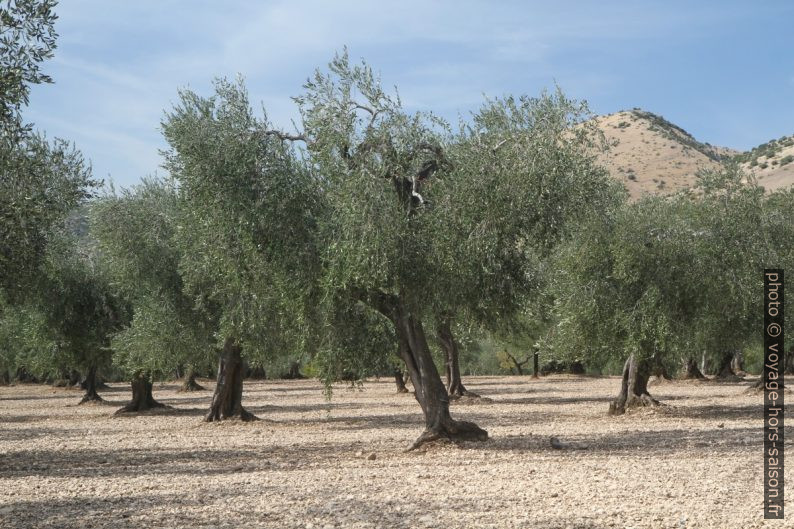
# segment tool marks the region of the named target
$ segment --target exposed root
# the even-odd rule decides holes
[[[157,409],[172,409],[171,406],[161,403],[152,399],[153,400],[145,405],[141,405],[137,402],[133,401],[115,411],[113,415],[135,414]]]
[[[205,422],[216,422],[226,420],[238,420],[244,422],[248,422],[260,420],[257,416],[249,412],[244,408],[240,407],[239,411],[233,415],[225,416],[218,410],[211,409],[209,413],[205,417]]]
[[[97,394],[84,394],[78,405],[89,403],[95,403],[100,404],[105,401]]]
[[[631,395],[624,400],[619,398],[614,401],[610,404],[609,413],[611,415],[621,415],[632,409],[639,408],[655,407],[662,406],[662,403],[655,399],[649,393],[645,393],[640,395]]]
[[[462,390],[450,392],[449,396],[450,400],[459,399],[465,397],[472,399],[480,399],[481,397],[480,395],[465,388],[460,389]]]
[[[206,388],[197,383],[194,378],[191,378],[186,380],[180,387],[179,392],[187,392],[202,391],[206,391]]]
[[[409,452],[429,443],[442,440],[449,442],[476,441],[486,441],[489,433],[473,423],[465,421],[450,420],[437,428],[425,430],[409,449]]]
[[[462,396],[450,396],[450,403],[461,404],[484,404],[493,402],[493,399],[468,392]]]

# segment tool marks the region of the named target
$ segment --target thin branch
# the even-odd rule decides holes
[[[508,139],[504,139],[497,144],[497,145],[492,148],[492,152],[495,153],[499,149],[506,143],[507,143]]]
[[[366,128],[372,128],[378,115],[381,111],[380,109],[376,110],[372,108],[362,104],[355,102],[350,102],[351,106],[355,109],[360,109],[370,114],[370,120]]]
[[[268,130],[263,133],[267,136],[274,136],[278,138],[282,141],[288,141],[292,142],[301,141],[307,144],[311,143],[309,139],[305,135],[301,134],[291,134],[276,130]]]

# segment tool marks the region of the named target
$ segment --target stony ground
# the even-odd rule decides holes
[[[252,423],[202,423],[211,393],[177,393],[177,384],[155,385],[155,396],[174,408],[141,416],[113,417],[112,412],[128,398],[127,386],[118,383],[101,393],[107,404],[76,406],[79,392],[34,385],[0,386],[0,527],[272,527],[276,528],[381,527],[674,528],[717,528],[794,527],[794,522],[764,522],[762,518],[762,397],[743,394],[746,383],[668,383],[653,387],[654,394],[669,405],[658,411],[641,411],[613,419],[604,413],[620,382],[615,378],[552,376],[536,381],[523,377],[479,377],[467,379],[468,386],[491,401],[453,403],[453,415],[475,421],[490,431],[492,439],[485,443],[435,446],[423,451],[404,451],[421,432],[422,420],[413,396],[396,394],[391,380],[368,381],[360,391],[339,386],[328,402],[315,380],[246,382],[244,403],[263,420]],[[554,450],[549,444],[550,435],[581,449]],[[789,501],[789,520],[794,520],[794,508]]]

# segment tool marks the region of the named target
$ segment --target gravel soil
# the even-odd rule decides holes
[[[77,406],[79,391],[39,385],[0,386],[0,527],[181,527],[430,528],[524,527],[529,528],[720,528],[794,527],[794,507],[788,502],[788,521],[763,521],[762,395],[744,393],[750,382],[672,382],[651,386],[651,393],[668,405],[612,418],[605,413],[621,382],[615,377],[548,376],[535,381],[527,377],[465,377],[466,386],[487,399],[454,401],[452,416],[474,421],[488,430],[492,438],[485,443],[441,444],[406,453],[424,425],[418,404],[411,394],[397,394],[392,380],[368,381],[359,390],[337,385],[329,402],[315,380],[245,382],[244,405],[263,420],[252,422],[203,423],[202,418],[209,405],[211,392],[178,393],[179,383],[155,384],[155,397],[173,408],[131,416],[112,416],[130,397],[128,384],[115,384],[101,393],[106,403]],[[551,448],[552,435],[562,441],[564,449]],[[785,480],[792,483],[791,462]],[[211,380],[199,382],[211,390]]]

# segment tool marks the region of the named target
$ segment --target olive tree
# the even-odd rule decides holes
[[[315,235],[319,184],[294,152],[272,133],[267,119],[254,116],[243,84],[217,80],[213,97],[206,98],[187,90],[180,92],[180,101],[166,116],[162,128],[169,145],[165,166],[178,183],[183,219],[175,235],[183,255],[179,268],[187,290],[197,301],[197,306],[217,315],[218,327],[216,339],[221,348],[216,388],[207,421],[234,417],[246,420],[255,418],[242,406],[243,350],[248,359],[265,359],[287,354],[298,355],[314,347],[315,299],[314,277],[318,262]]]
[[[769,266],[768,257],[789,245],[769,241],[765,233],[766,201],[763,190],[752,177],[745,175],[736,164],[729,164],[719,170],[702,172],[698,175],[696,204],[692,211],[695,232],[689,243],[695,248],[693,261],[690,265],[693,287],[697,286],[698,297],[697,310],[691,322],[691,341],[694,349],[701,352],[716,366],[715,373],[718,378],[735,378],[733,360],[741,358],[741,349],[751,340],[755,339],[762,322],[762,297],[758,295],[764,266]]]
[[[52,81],[41,71],[40,63],[52,56],[55,45],[54,23],[57,17],[52,10],[56,2],[49,0],[7,0],[0,3],[0,71],[0,226],[0,287],[7,304],[28,303],[41,279],[50,232],[61,224],[69,213],[91,196],[92,188],[100,183],[92,178],[89,166],[75,148],[63,140],[48,141],[43,135],[33,133],[31,124],[24,124],[21,113],[28,102],[30,85]]]
[[[437,323],[437,333],[447,361],[449,395],[469,395],[460,378],[457,346],[449,323],[456,318],[472,321],[507,337],[548,318],[549,301],[542,286],[551,272],[545,264],[553,248],[570,235],[576,225],[620,206],[626,195],[596,162],[595,155],[605,147],[602,135],[593,125],[585,103],[570,100],[558,89],[535,97],[506,98],[488,101],[457,134],[449,151],[451,170],[438,184],[440,197],[436,205],[437,215],[445,219],[434,234],[435,269],[439,270],[437,285],[440,289]]]
[[[41,351],[52,375],[59,375],[63,368],[78,369],[86,373],[82,386],[85,392],[82,402],[102,400],[97,393],[97,371],[111,364],[110,337],[130,318],[127,304],[115,294],[103,269],[95,243],[88,234],[86,214],[81,211],[71,215],[68,222],[50,233],[40,285],[43,294],[37,297],[36,307],[43,315],[55,342],[55,349]]]
[[[132,305],[133,315],[130,325],[115,335],[113,341],[114,361],[132,380],[133,399],[122,411],[141,411],[159,405],[152,395],[152,377],[170,374],[184,366],[188,370],[183,389],[195,389],[194,368],[206,366],[212,353],[213,320],[205,311],[197,310],[192,296],[186,291],[179,269],[183,256],[175,237],[181,221],[179,190],[168,180],[144,179],[141,184],[118,194],[108,194],[93,203],[91,209],[91,231],[98,241],[104,265],[117,292]]]
[[[556,283],[558,325],[557,348],[585,353],[602,361],[625,358],[621,391],[609,410],[613,413],[623,413],[628,407],[658,404],[648,391],[649,375],[670,370],[684,360],[691,376],[693,369],[692,353],[705,351],[708,356],[723,360],[721,370],[729,369],[733,353],[748,341],[758,327],[760,312],[758,288],[764,261],[768,253],[763,234],[763,190],[743,177],[734,166],[719,171],[701,174],[696,191],[669,197],[651,197],[630,205],[586,227],[557,255],[557,264],[563,272]]]
[[[556,266],[561,271],[555,280],[557,331],[554,337],[555,349],[572,354],[582,354],[601,363],[611,360],[625,359],[621,391],[610,407],[611,413],[623,413],[626,408],[657,404],[647,388],[649,376],[667,365],[672,351],[681,345],[678,338],[685,335],[684,327],[696,314],[697,286],[689,270],[694,257],[688,241],[693,232],[687,211],[693,205],[686,199],[652,197],[627,206],[586,226],[557,256]]]
[[[464,393],[456,363],[457,345],[453,330],[456,318],[477,318],[491,323],[512,316],[536,283],[536,266],[557,227],[610,186],[603,170],[595,168],[587,150],[593,143],[581,126],[581,108],[558,94],[488,103],[472,122],[454,134],[448,124],[431,114],[405,112],[397,96],[386,93],[368,65],[351,65],[345,53],[334,58],[327,72],[319,71],[305,84],[305,93],[296,98],[302,115],[302,129],[298,134],[276,133],[285,141],[302,140],[311,167],[321,184],[323,211],[319,227],[324,288],[335,295],[361,301],[388,319],[394,327],[399,354],[406,366],[425,417],[425,430],[413,446],[439,438],[485,440],[487,433],[471,422],[453,420],[449,411],[449,393],[442,382],[432,356],[424,322],[432,326],[449,362],[452,393]]]
[[[57,16],[54,11],[56,0],[3,0],[0,5],[0,72],[0,141],[5,144],[18,144],[31,131],[31,126],[23,123],[21,111],[29,102],[30,84],[52,83],[52,79],[41,71],[40,62],[53,57],[57,36],[54,26]]]

